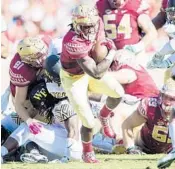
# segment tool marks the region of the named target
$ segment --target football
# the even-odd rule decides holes
[[[105,41],[97,41],[93,47],[91,53],[92,58],[94,59],[96,63],[98,63],[102,61],[107,55],[108,54],[108,50],[107,47],[102,43]]]

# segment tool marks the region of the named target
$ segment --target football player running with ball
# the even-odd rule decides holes
[[[63,40],[63,46],[61,55],[60,59],[62,66],[60,73],[62,84],[71,104],[77,114],[80,118],[82,122],[81,134],[83,146],[83,158],[84,162],[89,163],[97,163],[98,161],[95,157],[92,145],[92,132],[94,125],[94,117],[89,103],[88,96],[88,90],[95,93],[104,94],[108,96],[106,103],[102,109],[106,114],[110,114],[114,108],[118,105],[124,92],[122,87],[115,78],[109,75],[107,71],[111,64],[116,53],[115,48],[110,41],[105,40],[103,24],[98,15],[98,11],[94,5],[88,4],[82,4],[73,9],[72,27],[70,31],[66,34]],[[90,53],[93,46],[96,42],[96,41],[104,40],[102,45],[106,45],[108,49],[108,53],[106,57],[100,63],[96,63]],[[103,125],[103,129],[105,134],[110,137],[114,137],[113,133],[110,127],[108,118],[103,118],[102,116],[101,120]]]

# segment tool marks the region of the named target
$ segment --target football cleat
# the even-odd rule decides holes
[[[109,117],[105,117],[99,116],[100,121],[102,126],[104,135],[110,138],[115,138],[115,136],[116,136],[111,127],[109,121]]]
[[[147,154],[143,152],[140,147],[136,146],[126,149],[126,153],[129,154],[135,154],[143,155]]]
[[[91,152],[83,152],[82,158],[85,163],[99,163],[99,160],[96,159],[95,154],[93,151]]]
[[[113,153],[118,154],[126,154],[126,149],[123,143],[123,140],[120,140],[113,146],[112,151]]]
[[[175,150],[173,151],[172,151],[164,157],[159,160],[158,163],[157,167],[160,169],[163,169],[168,167],[173,163],[171,162],[175,161]]]
[[[25,153],[21,155],[20,158],[21,161],[27,163],[48,163],[48,158],[45,156],[38,153]]]

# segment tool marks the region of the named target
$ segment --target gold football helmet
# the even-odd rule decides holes
[[[72,17],[73,27],[76,33],[84,38],[88,40],[94,41],[96,37],[97,31],[98,33],[99,23],[99,17],[98,12],[95,6],[90,4],[81,4],[74,9],[72,13]]]
[[[17,51],[19,54],[22,61],[23,62],[28,64],[34,67],[36,67],[38,68],[43,66],[43,63],[48,53],[48,49],[47,45],[43,42],[43,40],[38,37],[33,37],[35,38],[29,37],[27,37],[20,41],[17,47]]]

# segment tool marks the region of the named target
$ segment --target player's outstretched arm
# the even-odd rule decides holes
[[[145,34],[144,38],[143,36],[142,38],[138,43],[131,45],[125,45],[124,49],[128,50],[134,53],[135,54],[137,54],[145,50],[146,47],[150,44],[151,44],[151,42],[157,38],[157,33],[158,35],[157,31],[150,18],[147,14],[140,14],[138,17],[137,21],[138,25]]]
[[[123,136],[124,146],[127,148],[125,149],[130,149],[134,147],[135,145],[134,141],[134,137],[133,128],[134,128],[141,125],[142,124],[146,122],[146,119],[140,114],[138,110],[137,110],[134,112],[123,122],[122,127]]]
[[[171,65],[175,63],[175,45],[174,47],[175,40],[173,39],[170,40],[170,41],[165,44],[161,50],[154,55],[152,60],[149,63],[148,61],[147,67],[148,69],[159,68],[167,68],[173,66]],[[165,55],[167,55],[168,54],[173,54],[170,57],[165,60],[164,59]]]
[[[16,87],[16,93],[14,102],[15,106],[15,109],[20,118],[22,118],[22,120],[26,122],[28,126],[31,133],[36,134],[40,133],[41,132],[41,128],[42,126],[34,119],[30,118],[29,112],[27,111],[25,107],[25,103],[27,96],[28,86],[24,86],[26,87]],[[32,116],[34,116],[33,114]]]
[[[16,87],[16,91],[14,103],[15,107],[15,109],[20,118],[22,118],[23,121],[25,121],[30,118],[30,117],[25,107],[25,103],[27,96],[28,86],[24,86],[26,87]]]
[[[157,31],[150,18],[147,14],[142,14],[138,17],[137,21],[139,26],[145,34],[145,35],[141,40],[139,43],[143,43],[146,48],[149,44],[151,44],[152,41],[156,39],[158,34],[157,35]]]

